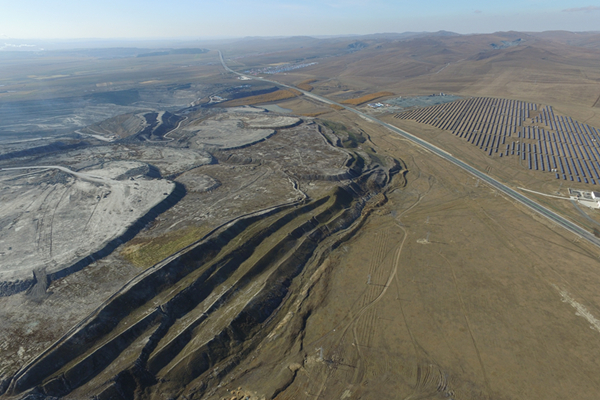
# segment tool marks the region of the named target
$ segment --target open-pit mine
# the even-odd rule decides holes
[[[27,307],[43,308],[48,299],[74,290],[60,284],[98,266],[96,260],[118,257],[133,266],[115,280],[110,274],[93,278],[122,286],[98,302],[97,294],[78,290],[77,301],[89,304],[63,318],[79,319],[71,329],[43,328],[38,320],[28,338],[28,346],[11,349],[18,341],[9,342],[3,357],[1,390],[10,398],[30,393],[53,397],[109,399],[142,396],[157,398],[199,395],[218,386],[205,377],[221,377],[258,349],[275,327],[285,322],[307,295],[330,253],[356,233],[369,213],[385,202],[385,191],[402,184],[402,166],[397,159],[372,155],[357,145],[346,149],[341,143],[349,138],[312,119],[278,115],[256,107],[189,112],[184,118],[159,113],[113,118],[88,129],[105,136],[78,143],[73,149],[56,152],[42,146],[5,153],[0,175],[2,184],[0,293],[9,305],[20,294]],[[34,319],[27,318],[3,328],[5,335],[20,335]],[[106,129],[119,125],[120,139],[106,143]],[[166,117],[176,121],[159,135],[156,129]]]
[[[600,388],[600,216],[597,209],[600,178],[599,34],[501,32],[487,35],[463,35],[440,32],[370,35],[365,37],[248,39],[205,43],[210,49],[117,49],[0,53],[0,400],[152,400],[441,399],[464,400],[521,399],[597,399]]]

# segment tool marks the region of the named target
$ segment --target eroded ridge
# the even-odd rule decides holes
[[[194,397],[202,393],[246,357],[281,321],[285,313],[279,312],[293,296],[292,285],[310,270],[316,268],[328,253],[358,229],[367,213],[385,199],[385,190],[398,167],[397,163],[387,169],[377,165],[338,185],[330,193],[315,199],[305,199],[272,208],[237,219],[217,229],[203,239],[152,267],[130,282],[74,328],[13,376],[6,393],[8,397],[37,393],[53,397],[111,399],[152,398],[176,398],[185,393]]]

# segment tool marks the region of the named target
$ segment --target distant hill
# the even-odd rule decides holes
[[[137,53],[137,57],[163,56],[167,55],[184,54],[201,54],[205,53],[209,51],[208,49],[196,48],[183,48],[181,49],[169,49],[160,51],[156,51],[138,54]]]
[[[571,46],[576,46],[600,50],[600,32],[579,32],[557,31],[545,31],[547,32],[536,33],[532,33],[533,36]]]
[[[544,32],[538,33],[509,31],[490,34],[461,35],[443,31],[432,33],[409,32],[398,34],[390,33],[325,39],[307,38],[254,39],[259,48],[245,47],[248,55],[238,60],[241,65],[252,66],[262,63],[278,63],[309,59],[317,64],[288,73],[287,77],[279,77],[291,83],[317,78],[314,90],[319,93],[319,76],[336,80],[324,88],[322,93],[344,101],[344,90],[354,90],[358,96],[362,87],[390,91],[405,96],[444,92],[464,96],[481,96],[513,98],[562,107],[574,117],[594,120],[600,125],[600,115],[590,109],[600,107],[600,69],[600,32],[573,33],[569,32]],[[231,43],[232,48],[241,44]]]

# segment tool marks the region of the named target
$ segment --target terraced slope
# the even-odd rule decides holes
[[[31,392],[51,396],[82,399],[94,396],[99,399],[176,398],[184,394],[194,397],[200,395],[218,378],[223,376],[249,354],[281,320],[285,312],[281,312],[297,292],[290,289],[298,277],[317,267],[324,256],[355,231],[369,210],[384,198],[383,193],[393,171],[375,168],[335,188],[332,192],[318,199],[307,199],[269,209],[236,219],[212,232],[203,239],[147,270],[132,281],[42,354],[20,370],[11,381],[6,395],[17,396]]]

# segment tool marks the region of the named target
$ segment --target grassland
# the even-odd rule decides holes
[[[385,121],[404,129],[444,149],[474,167],[515,188],[525,188],[539,192],[569,198],[568,187],[586,190],[597,190],[597,185],[563,179],[563,173],[558,180],[553,172],[529,169],[527,161],[520,156],[511,155],[500,157],[496,153],[492,156],[463,138],[454,135],[449,131],[423,123],[407,120],[401,120],[390,115],[383,117]],[[551,198],[526,192],[527,197],[531,197],[544,206],[566,217],[592,232],[594,228],[600,226],[600,216],[597,211],[581,207],[582,211],[578,210],[570,201]],[[533,141],[528,139],[514,135],[510,140],[518,140],[524,143]],[[526,125],[540,123],[527,120]],[[561,158],[556,154],[556,159]]]
[[[380,91],[382,92],[378,92],[369,94],[356,98],[348,99],[341,102],[341,103],[345,104],[354,105],[360,105],[374,100],[382,97],[393,96],[394,94],[395,93],[384,91]]]
[[[597,310],[598,300],[594,288],[598,278],[595,271],[597,251],[567,232],[554,228],[454,167],[393,135],[356,118],[347,115],[334,121],[350,129],[365,129],[380,155],[402,154],[408,165],[407,186],[388,195],[386,207],[371,218],[359,235],[332,257],[333,266],[320,298],[312,300],[323,305],[312,311],[306,324],[305,343],[323,351],[324,362],[319,362],[319,351],[307,351],[302,371],[280,397],[299,398],[303,392],[318,393],[324,398],[337,398],[353,383],[349,393],[364,398],[385,398],[392,392],[399,398],[424,397],[445,397],[471,399],[508,398],[555,399],[572,397],[592,399],[600,383],[600,379],[584,377],[581,371],[597,371],[595,346],[599,334],[578,312],[577,306]],[[231,385],[258,390],[260,371],[244,375]],[[282,342],[261,349],[264,359],[276,359]],[[564,345],[564,336],[574,341],[568,349]],[[561,381],[553,379],[556,373],[566,378]],[[523,352],[531,355],[527,360],[518,356]],[[329,361],[340,367],[329,370]],[[540,362],[536,355],[543,355],[546,361]],[[394,380],[384,371],[393,371]],[[580,261],[568,261],[571,256]]]
[[[317,48],[314,53],[323,55],[318,64],[306,70],[289,73],[276,78],[288,84],[293,84],[312,78],[319,78],[319,82],[312,84],[315,93],[335,98],[351,91],[374,92],[380,90],[390,91],[402,96],[417,96],[444,93],[463,96],[498,97],[550,105],[556,110],[591,125],[600,126],[600,89],[598,85],[600,74],[596,66],[600,61],[598,46],[590,42],[585,46],[571,45],[576,35],[565,32],[555,32],[551,34],[540,34],[517,32],[460,36],[443,36],[416,38],[385,43],[374,38],[365,41],[370,46],[360,51],[335,57],[327,57]],[[521,44],[503,49],[493,49],[489,43],[511,42],[522,38]],[[595,35],[581,35],[591,40]]]

